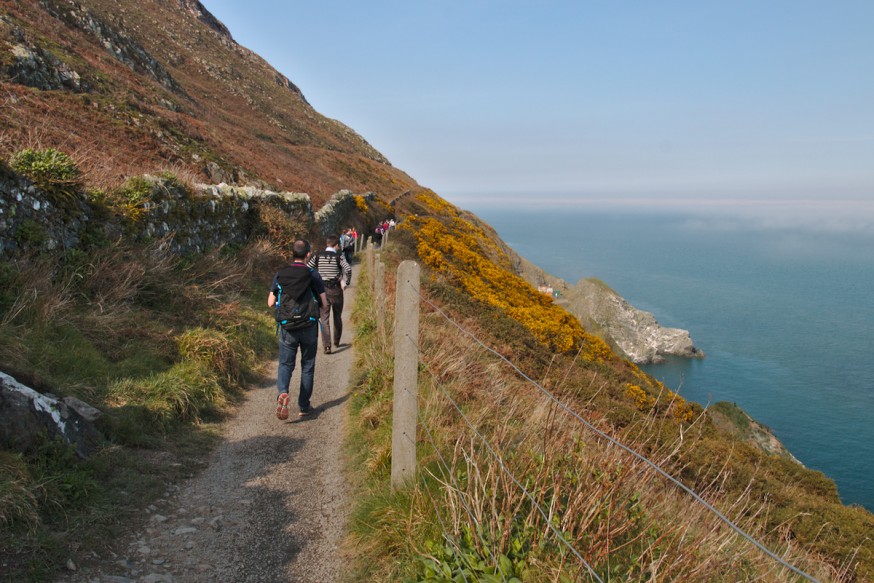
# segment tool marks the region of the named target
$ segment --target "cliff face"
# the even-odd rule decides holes
[[[667,354],[690,358],[704,358],[704,353],[694,346],[688,331],[680,329],[663,327],[656,320],[653,314],[638,309],[600,281],[585,279],[567,290],[568,309],[588,327],[605,333],[620,351],[636,364],[645,364],[662,362]]]
[[[585,279],[572,286],[565,281],[551,275],[523,258],[516,256],[516,269],[528,282],[537,287],[550,288],[556,293],[556,301],[577,317],[588,330],[604,339],[618,354],[637,364],[645,364],[661,362],[669,355],[691,358],[704,358],[704,353],[693,344],[688,331],[680,329],[662,327],[651,314],[636,308],[603,283],[594,279]]]

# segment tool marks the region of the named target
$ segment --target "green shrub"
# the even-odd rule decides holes
[[[241,366],[238,359],[238,352],[227,335],[218,330],[201,328],[195,328],[185,332],[176,339],[180,355],[183,360],[196,362],[226,379],[230,382],[238,382],[241,377]]]
[[[97,191],[90,193],[91,200],[95,206],[108,208],[115,211],[124,217],[132,221],[136,221],[142,217],[152,199],[153,185],[148,179],[142,176],[136,176],[128,179],[118,188],[109,192]]]
[[[24,247],[37,248],[43,245],[48,239],[48,234],[44,226],[31,219],[24,219],[18,226],[14,233],[13,238],[20,246]]]
[[[76,457],[75,447],[55,440],[45,440],[30,460],[30,471],[41,492],[41,513],[45,522],[54,522],[53,517],[58,514],[54,510],[61,509],[66,511],[86,508],[100,488],[93,476],[92,471],[85,462]]]
[[[11,158],[9,164],[14,171],[28,178],[37,186],[48,193],[70,196],[79,190],[80,186],[79,180],[80,172],[75,162],[66,153],[50,148],[40,150],[26,149],[14,154]]]

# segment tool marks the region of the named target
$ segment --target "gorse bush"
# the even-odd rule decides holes
[[[418,255],[426,265],[455,279],[475,299],[499,308],[530,331],[542,342],[559,353],[582,348],[589,360],[613,360],[615,356],[602,340],[588,334],[573,316],[553,303],[551,298],[539,292],[517,275],[488,259],[489,249],[484,249],[488,240],[479,228],[457,217],[448,225],[432,217],[413,217],[404,222],[404,227],[413,229],[418,243]]]

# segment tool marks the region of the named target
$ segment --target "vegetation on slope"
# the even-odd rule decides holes
[[[267,357],[274,353],[273,323],[263,309],[264,289],[271,273],[284,259],[267,243],[257,242],[244,249],[184,258],[170,254],[165,240],[139,246],[97,238],[91,244],[59,254],[35,254],[0,263],[0,361],[4,372],[41,391],[80,398],[102,410],[99,428],[109,443],[86,461],[78,459],[71,449],[47,440],[30,451],[0,451],[0,561],[3,581],[45,580],[79,550],[104,548],[127,522],[137,520],[138,511],[165,492],[166,485],[200,468],[203,451],[213,440],[212,428],[242,396],[242,388],[257,376]],[[117,212],[119,208],[113,203],[104,212]]]
[[[312,236],[310,222],[291,223],[288,213],[268,204],[259,209],[252,232],[258,239],[243,248],[229,246],[204,254],[181,257],[173,253],[169,237],[137,245],[124,237],[128,228],[142,221],[155,205],[153,180],[132,175],[115,189],[85,189],[76,159],[59,150],[25,148],[0,164],[3,177],[17,184],[19,175],[28,178],[62,214],[78,219],[86,204],[91,218],[81,238],[64,250],[49,250],[45,225],[33,220],[18,222],[8,236],[18,244],[16,252],[0,261],[0,370],[40,392],[79,398],[103,411],[98,428],[106,439],[104,446],[85,461],[77,458],[72,449],[46,439],[34,447],[0,452],[0,581],[45,580],[70,558],[110,546],[123,526],[137,521],[141,511],[173,482],[200,468],[203,451],[213,442],[213,427],[243,395],[243,388],[256,378],[266,360],[275,355],[274,322],[264,310],[265,290],[274,271],[286,261],[285,253],[296,236]],[[389,212],[383,201],[357,196],[349,219],[364,230]],[[165,172],[160,183],[190,196],[192,186]]]
[[[91,0],[24,2],[0,0],[0,88],[0,157],[7,158],[22,147],[53,148],[70,153],[80,163],[86,184],[103,188],[116,187],[125,177],[168,170],[193,182],[251,184],[286,191],[308,193],[319,204],[341,189],[395,196],[415,186],[414,180],[393,166],[353,130],[316,112],[292,83],[256,55],[234,42],[225,28],[197,2]]]
[[[686,484],[743,529],[799,569],[823,581],[858,581],[874,577],[874,560],[869,538],[874,522],[869,512],[840,505],[833,483],[821,474],[720,433],[698,405],[687,403],[625,361],[615,357],[537,298],[537,292],[514,278],[509,260],[474,217],[467,216],[428,192],[410,203],[404,225],[381,254],[390,275],[401,259],[418,259],[424,266],[420,360],[419,476],[411,488],[392,493],[389,487],[392,359],[390,341],[393,281],[385,283],[390,296],[385,306],[373,306],[364,283],[359,289],[357,353],[359,357],[351,449],[361,475],[362,498],[354,522],[361,559],[354,577],[386,581],[593,580],[592,571],[603,580],[799,580],[798,576],[737,534],[698,502],[643,463],[605,441],[563,408],[573,410],[589,424],[640,452]],[[556,397],[558,404],[456,326],[456,323],[509,360]]]

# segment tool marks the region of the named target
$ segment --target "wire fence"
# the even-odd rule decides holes
[[[472,432],[479,439],[502,470],[529,500],[543,518],[548,528],[565,547],[569,550],[590,573],[597,582],[604,583],[586,559],[582,556],[581,552],[568,541],[562,532],[557,529],[542,506],[534,496],[510,470],[494,446],[484,437],[441,383],[435,382],[436,386],[457,412]],[[424,363],[433,378],[437,378],[428,364]],[[410,342],[414,340],[407,338]]]
[[[417,288],[410,285],[412,292],[418,295],[419,300],[445,319],[448,323],[485,350],[507,364],[523,379],[535,387],[557,407],[597,436],[632,456],[690,496],[731,529],[780,565],[804,579],[818,583],[817,579],[788,562],[738,526],[696,492],[671,475],[652,460],[599,429],[524,372],[515,364],[458,323],[442,309],[422,294]],[[482,444],[504,473],[519,489],[541,516],[554,536],[579,562],[596,582],[603,583],[602,579],[580,551],[554,525],[543,505],[510,470],[498,450],[471,421],[447,389],[438,380],[440,376],[429,364],[420,359],[434,381],[436,388],[457,413],[466,425]],[[428,440],[439,458],[439,465],[445,477],[445,484],[461,493],[461,488],[455,480],[451,467],[444,458],[421,414],[417,412],[419,423],[424,429]],[[487,543],[487,549],[503,580],[507,580],[505,575],[500,569],[500,562]],[[465,511],[474,523],[478,525],[474,511],[464,502]],[[418,340],[407,336],[406,341],[417,345]],[[457,549],[457,545],[446,535],[448,542]],[[409,293],[403,291],[398,281],[398,293]],[[464,501],[464,495],[460,494],[459,499]],[[438,516],[436,502],[432,499]]]

